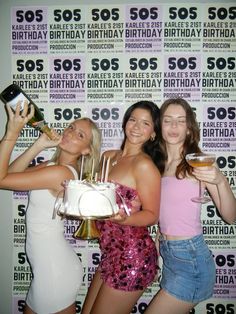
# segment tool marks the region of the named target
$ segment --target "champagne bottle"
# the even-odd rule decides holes
[[[31,127],[32,127],[42,132],[46,133],[49,138],[53,138],[52,137],[51,131],[46,122],[43,114],[37,106],[29,97],[19,86],[15,84],[11,84],[5,89],[4,89],[0,95],[0,99],[2,100],[4,104],[9,104],[14,111],[18,102],[21,102],[21,110],[23,110],[25,99],[28,103],[28,105],[33,105],[34,107],[35,112],[33,117],[29,120],[27,124]]]

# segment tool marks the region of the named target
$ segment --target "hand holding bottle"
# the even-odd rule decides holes
[[[13,110],[15,111],[18,103],[20,103],[21,104],[20,111],[22,115],[23,105],[25,101],[29,104],[34,107],[34,115],[26,122],[29,126],[39,130],[44,133],[46,133],[50,138],[51,136],[51,131],[46,122],[44,118],[44,116],[40,109],[38,107],[30,98],[19,86],[15,84],[11,84],[5,89],[0,94],[0,98],[3,102],[4,104],[9,105],[10,105]]]
[[[34,106],[30,105],[29,106],[27,101],[24,101],[23,106],[21,102],[22,101],[18,102],[14,111],[12,108],[9,104],[6,104],[9,119],[8,121],[7,128],[6,139],[11,140],[16,140],[20,132],[23,128],[34,115],[35,111]],[[61,137],[56,131],[52,129],[50,133],[50,139],[46,133],[42,133],[42,135],[38,138],[36,142],[42,151],[43,149],[57,146],[61,141]]]
[[[21,110],[22,105],[19,101],[16,106],[16,110],[15,111],[11,108],[9,104],[6,104],[6,108],[8,113],[8,121],[7,126],[6,139],[11,140],[17,139],[18,136],[20,132],[25,125],[34,115],[34,107],[30,105],[30,110],[28,113],[28,104],[26,100],[23,105],[23,110]]]

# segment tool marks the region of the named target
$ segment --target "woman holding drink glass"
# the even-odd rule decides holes
[[[236,200],[226,178],[220,171],[214,161],[214,156],[207,156],[208,165],[201,166],[195,162],[203,162],[199,146],[199,128],[193,111],[188,103],[183,99],[170,99],[165,101],[161,107],[161,135],[160,144],[162,155],[159,160],[159,168],[162,175],[161,196],[159,226],[160,232],[158,236],[160,251],[163,261],[161,288],[148,307],[144,314],[187,314],[198,303],[212,296],[215,282],[215,264],[211,253],[203,239],[201,221],[201,200],[196,200],[199,190],[199,181],[203,183],[203,188],[207,189],[222,218],[228,223],[234,223],[236,216]],[[186,156],[191,153],[197,153],[198,157],[190,155],[194,159],[189,161]]]

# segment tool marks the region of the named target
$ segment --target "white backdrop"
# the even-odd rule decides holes
[[[236,90],[235,61],[236,41],[235,37],[236,25],[236,5],[232,3],[216,4],[164,3],[127,4],[117,3],[106,5],[98,4],[74,5],[38,5],[22,7],[15,3],[10,12],[11,22],[8,32],[10,39],[10,63],[7,68],[10,74],[7,84],[13,81],[20,85],[42,109],[50,126],[60,131],[74,119],[85,115],[91,117],[101,128],[103,136],[103,150],[119,147],[122,138],[121,123],[124,110],[135,101],[143,99],[151,100],[160,105],[164,99],[172,97],[182,97],[189,101],[195,111],[201,128],[202,149],[216,153],[219,166],[229,180],[232,189],[236,194],[236,172],[235,167],[236,133]],[[213,298],[196,306],[195,313],[234,313],[236,296],[235,237],[235,225],[229,227],[219,218],[213,204],[203,206],[202,217],[204,235],[214,255],[217,271],[217,278]],[[12,233],[10,237],[13,243],[13,256],[7,251],[12,264],[10,268],[12,276],[12,313],[21,313],[31,274],[24,251],[25,228],[24,217],[27,204],[27,192],[13,192],[12,197],[12,226],[8,226]],[[66,237],[81,258],[84,266],[84,281],[77,301],[78,313],[99,260],[100,254],[97,244],[90,241],[76,241],[71,237],[77,226],[77,222],[69,221],[65,226]],[[38,136],[37,132],[25,127],[16,146],[13,157],[17,156]],[[159,288],[158,280],[146,291],[131,313],[142,313],[150,300]],[[49,151],[37,157],[33,162],[38,163],[48,158],[53,152]],[[149,229],[154,238],[157,227],[153,226]]]

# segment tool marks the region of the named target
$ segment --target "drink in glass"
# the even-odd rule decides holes
[[[185,158],[189,165],[193,167],[205,167],[210,166],[215,162],[216,158],[217,157],[213,154],[203,153],[194,153],[190,154],[187,154]],[[193,202],[202,203],[206,203],[212,200],[211,199],[211,198],[207,196],[205,196],[203,192],[202,185],[201,181],[199,181],[199,196],[191,199]]]

